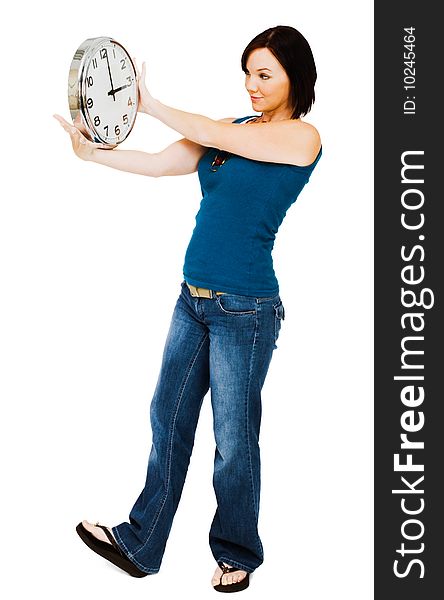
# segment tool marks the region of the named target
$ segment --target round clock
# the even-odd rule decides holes
[[[87,38],[76,51],[70,66],[68,86],[68,99],[71,116],[75,125],[93,142],[106,144],[110,148],[115,147],[127,138],[133,127],[137,114],[139,98],[135,67],[127,51],[120,43],[109,37]]]

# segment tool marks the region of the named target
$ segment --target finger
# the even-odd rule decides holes
[[[68,131],[71,135],[72,139],[78,139],[78,138],[80,134],[79,130],[76,127],[70,126]]]
[[[54,118],[62,125],[68,126],[69,125],[65,119],[59,115],[55,114],[54,113]]]
[[[139,73],[136,61],[136,59],[137,58],[133,57],[133,61],[136,73],[137,79],[139,79]]]
[[[70,128],[71,126],[72,128],[73,124],[68,122],[64,118],[59,115],[54,115],[57,120],[63,125]]]
[[[77,133],[78,131],[76,127],[69,123],[62,117],[58,115],[53,115],[60,123],[61,125],[68,133],[73,134]]]

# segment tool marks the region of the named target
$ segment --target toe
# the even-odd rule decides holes
[[[92,533],[94,533],[94,525],[88,521],[83,519],[82,524],[85,528],[86,529]]]
[[[247,572],[240,570],[231,573],[225,574],[223,575],[222,580],[222,584],[225,585],[230,585],[234,583],[237,583],[241,581],[245,578]]]
[[[221,571],[220,567],[217,567],[213,576],[212,581],[212,585],[214,586],[219,584],[220,583],[220,579],[222,574],[222,569]]]
[[[212,578],[212,585],[214,586],[220,583],[223,585],[231,585],[239,582],[243,580],[246,576],[246,571],[240,570],[234,571],[230,573],[223,574],[221,569],[218,566]],[[230,567],[227,563],[223,563],[227,566]]]
[[[95,537],[99,540],[111,544],[110,540],[108,538],[105,533],[101,528],[94,524],[93,524],[86,520],[83,520],[82,523],[86,530],[88,531]],[[112,533],[108,527],[106,528]]]

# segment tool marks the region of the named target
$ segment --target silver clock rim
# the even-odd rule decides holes
[[[73,123],[80,120],[90,139],[94,142],[104,144],[110,148],[114,148],[128,137],[134,126],[137,115],[137,109],[132,123],[125,136],[120,140],[113,144],[101,138],[94,125],[91,121],[85,107],[84,73],[86,65],[99,46],[105,42],[116,44],[123,50],[130,60],[134,73],[137,73],[134,64],[130,55],[124,46],[112,37],[108,36],[99,36],[101,37],[88,38],[82,42],[74,54],[70,67],[68,81],[68,103],[71,116]],[[139,92],[137,84],[136,86],[136,107],[138,107],[139,99]]]

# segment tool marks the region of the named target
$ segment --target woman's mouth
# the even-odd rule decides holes
[[[253,101],[257,101],[263,98],[258,97],[255,97],[251,96],[251,100]]]

